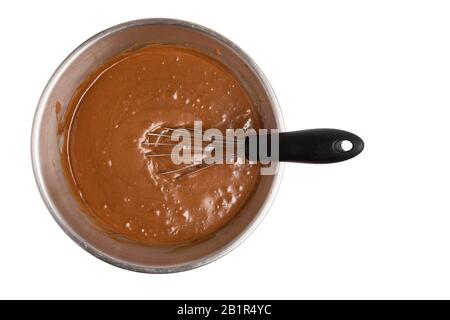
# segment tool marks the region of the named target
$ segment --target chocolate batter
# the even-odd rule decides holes
[[[119,55],[103,66],[88,78],[73,97],[67,111],[61,131],[66,139],[62,159],[70,185],[85,211],[89,214],[108,232],[146,245],[180,244],[200,239],[218,230],[237,213],[251,193],[258,181],[259,165],[216,165],[191,176],[176,180],[158,173],[158,159],[145,157],[146,149],[142,144],[147,132],[152,132],[162,127],[193,127],[194,120],[203,120],[203,129],[214,128],[224,130],[228,128],[258,128],[258,122],[252,102],[233,74],[216,60],[191,49],[166,45],[153,45]]]

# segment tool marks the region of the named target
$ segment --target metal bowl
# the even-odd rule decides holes
[[[82,210],[69,189],[62,169],[61,158],[62,137],[57,134],[58,126],[58,117],[64,117],[68,103],[84,79],[105,62],[125,50],[141,45],[153,43],[181,45],[192,48],[218,59],[228,67],[240,81],[258,109],[265,128],[284,130],[282,115],[274,93],[262,72],[247,54],[233,43],[219,34],[206,28],[189,22],[169,19],[144,19],[124,23],[113,27],[99,33],[82,44],[66,58],[52,76],[44,90],[38,104],[33,124],[31,142],[31,151],[34,174],[41,195],[49,211],[65,233],[86,250],[95,256],[113,265],[133,271],[152,273],[164,273],[184,271],[204,265],[221,257],[239,245],[256,227],[261,221],[270,207],[279,185],[282,173],[282,164],[279,164],[278,173],[271,176],[263,176],[254,193],[239,212],[223,227],[208,238],[198,242],[184,245],[157,247],[140,245],[135,243],[114,239],[102,231]],[[58,102],[63,107],[59,113],[54,110]]]

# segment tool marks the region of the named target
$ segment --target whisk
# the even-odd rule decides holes
[[[164,169],[158,168],[158,174],[177,179],[196,174],[213,166],[237,162],[240,163],[259,162],[265,165],[273,161],[322,164],[339,162],[350,159],[361,153],[364,148],[364,141],[353,133],[336,129],[312,129],[288,132],[256,134],[255,130],[250,134],[247,130],[243,136],[235,136],[232,140],[217,136],[211,137],[204,131],[193,128],[177,128],[163,127],[156,131],[146,133],[145,140],[140,143],[147,149],[145,156],[151,158],[159,158],[164,159],[166,163],[173,163]],[[176,146],[180,147],[180,142],[172,140],[174,134],[179,135],[183,132],[190,132],[191,142],[182,146],[183,152],[191,152],[190,162],[181,164],[178,158],[174,167],[173,159],[178,155],[172,151]],[[214,150],[213,142],[219,143],[231,152],[222,157],[222,161],[212,163],[212,155],[219,151],[219,157],[224,150]],[[261,142],[262,138],[266,146],[264,152],[261,152]],[[272,134],[277,136],[272,138]]]

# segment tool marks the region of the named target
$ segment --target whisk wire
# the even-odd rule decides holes
[[[231,146],[232,148],[233,146],[231,155],[227,155],[222,158],[223,163],[229,163],[229,160],[236,159],[245,151],[245,139],[238,137],[233,137],[234,141],[224,140],[223,138],[214,136],[210,137],[211,141],[204,140],[202,139],[200,148],[197,148],[200,141],[196,140],[194,133],[193,145],[184,145],[182,150],[187,150],[195,153],[198,152],[210,151],[211,153],[215,150],[213,144],[216,141],[222,144],[227,150],[228,153]],[[142,146],[150,146],[156,149],[159,147],[173,147],[179,144],[179,142],[167,142],[168,137],[172,140],[172,135],[168,134],[167,131],[173,132],[185,130],[196,133],[200,133],[203,138],[206,133],[192,128],[176,128],[162,127],[162,132],[152,132],[146,133],[146,140],[142,142]],[[214,156],[207,157],[203,156],[200,163],[194,162],[180,168],[163,171],[159,171],[158,173],[165,176],[170,176],[174,179],[177,179],[200,172],[217,164],[216,162],[210,163],[214,158]],[[146,157],[155,158],[170,157],[174,154],[166,152],[158,152],[158,150],[153,150],[145,153]],[[204,144],[208,144],[206,148]],[[154,137],[153,141],[150,139]]]

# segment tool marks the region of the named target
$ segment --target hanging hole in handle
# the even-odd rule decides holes
[[[351,141],[347,140],[340,140],[335,143],[335,149],[341,152],[348,152],[352,150],[353,148],[353,144]]]

